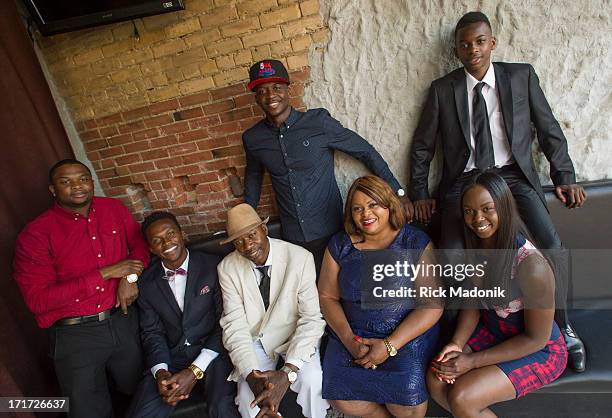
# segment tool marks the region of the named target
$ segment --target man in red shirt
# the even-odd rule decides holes
[[[106,375],[111,377],[119,390],[128,394],[133,392],[140,378],[142,365],[137,313],[131,305],[138,295],[138,288],[131,274],[139,275],[149,262],[149,253],[138,226],[125,206],[116,199],[93,196],[93,183],[89,169],[76,159],[58,161],[50,170],[50,190],[55,200],[53,206],[27,225],[18,237],[14,262],[14,274],[28,308],[34,313],[39,326],[48,330],[50,341],[50,351],[63,395],[70,397],[70,417],[112,417],[112,407]]]

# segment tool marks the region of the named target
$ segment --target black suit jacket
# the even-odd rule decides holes
[[[567,143],[559,124],[555,118],[540,86],[538,78],[532,66],[528,64],[520,64],[495,62],[494,67],[496,83],[507,136],[514,159],[530,183],[545,203],[541,186],[532,160],[531,147],[533,135],[532,126],[535,128],[540,146],[550,164],[550,176],[555,185],[575,183],[575,173],[567,148]],[[411,177],[410,188],[412,199],[417,200],[429,198],[428,181],[429,167],[435,151],[436,137],[440,136],[443,155],[442,177],[439,188],[439,198],[442,200],[449,189],[464,170],[470,155],[470,127],[466,75],[462,67],[433,82],[421,117],[413,139],[413,149],[411,159]]]
[[[226,353],[222,343],[219,321],[222,313],[222,297],[217,275],[216,265],[221,261],[219,257],[191,250],[189,254],[188,274],[186,286],[183,313],[180,309],[167,281],[163,278],[164,270],[158,258],[142,275],[138,281],[139,293],[138,301],[142,342],[148,368],[160,363],[172,364],[178,354],[184,360],[191,361],[198,356],[203,347],[222,354]],[[185,346],[185,340],[189,342],[189,346]]]

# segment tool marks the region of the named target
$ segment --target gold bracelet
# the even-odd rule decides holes
[[[392,357],[396,356],[398,352],[396,348],[390,342],[388,338],[384,338],[383,341],[385,345],[387,350],[390,357]]]
[[[205,375],[203,371],[198,367],[194,364],[192,364],[187,367],[193,372],[193,373],[196,379],[196,380],[200,380],[204,378]]]

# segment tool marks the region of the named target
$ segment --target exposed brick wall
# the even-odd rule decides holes
[[[234,173],[243,178],[245,162],[241,139],[242,132],[260,120],[263,115],[244,81],[230,86],[169,100],[96,119],[91,119],[77,123],[77,129],[106,194],[123,200],[139,220],[150,210],[169,210],[177,216],[187,234],[194,239],[225,228],[226,211],[241,200],[233,196],[228,183],[228,175]],[[301,101],[305,82],[309,76],[308,69],[291,73],[292,82],[289,92],[292,105],[300,110],[304,107]],[[276,214],[276,208],[269,179],[266,175],[258,211],[264,216]]]
[[[230,191],[227,174],[234,173],[243,178],[245,161],[241,141],[241,133],[263,117],[246,85],[249,67],[258,60],[271,57],[282,60],[292,73],[291,100],[294,107],[303,108],[304,83],[308,81],[308,53],[311,45],[324,42],[328,34],[320,18],[318,0],[213,0],[185,0],[186,11],[149,17],[132,21],[37,39],[54,84],[69,111],[106,195],[122,198],[139,220],[150,210],[167,209],[176,214],[190,237],[199,237],[224,228],[226,210],[239,201]],[[259,210],[262,215],[274,215],[276,211],[269,179],[265,178]]]
[[[327,35],[320,16],[318,0],[232,0],[184,0],[185,10],[146,18],[38,39],[40,47],[59,92],[76,121],[97,118],[214,88],[224,87],[248,79],[248,67],[258,60],[271,57],[283,60],[291,71],[308,66],[308,51],[311,44],[324,42]]]

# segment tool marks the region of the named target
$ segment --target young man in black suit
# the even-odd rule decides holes
[[[415,205],[415,217],[422,222],[428,222],[436,207],[436,200],[429,197],[428,186],[429,165],[434,156],[436,138],[440,136],[443,155],[443,170],[438,192],[438,199],[441,211],[441,248],[463,248],[462,223],[459,199],[463,188],[478,173],[489,170],[497,173],[505,179],[515,198],[520,214],[533,236],[538,247],[544,249],[560,249],[562,245],[548,212],[544,196],[531,155],[533,124],[541,148],[550,163],[550,174],[558,198],[569,208],[579,208],[587,198],[584,189],[576,183],[574,168],[568,152],[566,139],[541,89],[537,75],[531,65],[497,62],[491,62],[491,53],[497,45],[488,18],[482,12],[469,12],[460,19],[455,30],[455,54],[464,65],[432,83],[424,109],[413,139],[410,192]],[[570,361],[577,370],[584,370],[584,347],[571,328],[564,313],[557,318],[564,332],[570,353]]]
[[[138,283],[140,294],[139,303],[142,344],[145,352],[148,369],[134,397],[129,416],[147,418],[151,417],[160,418],[169,416],[178,402],[188,397],[196,387],[203,391],[208,408],[208,415],[212,418],[240,417],[234,402],[236,391],[235,383],[225,381],[232,370],[232,365],[222,343],[219,322],[223,309],[221,291],[218,281],[216,267],[221,258],[211,255],[186,249],[182,231],[174,215],[167,212],[154,212],[143,221],[142,230],[152,253],[158,257],[142,275]]]

